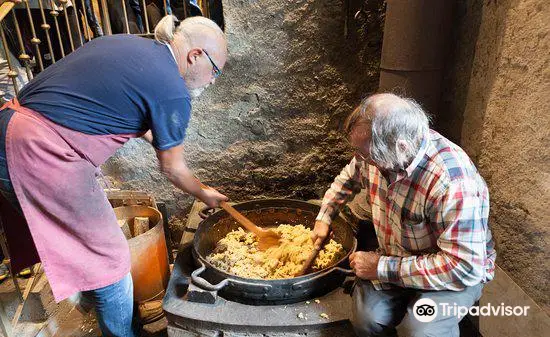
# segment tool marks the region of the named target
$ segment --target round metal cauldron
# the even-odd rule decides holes
[[[333,266],[298,277],[285,279],[268,280],[244,278],[229,274],[211,265],[206,258],[214,249],[218,241],[231,231],[240,227],[225,211],[220,210],[214,213],[201,222],[195,234],[193,245],[193,253],[195,261],[199,268],[192,273],[191,281],[196,286],[209,291],[218,291],[220,295],[226,299],[246,304],[261,305],[294,303],[321,296],[339,287],[344,281],[347,276],[354,273],[348,269],[348,256],[355,251],[357,242],[350,226],[341,219],[335,219],[332,224],[334,235],[334,240],[342,245],[345,250],[345,256]],[[321,207],[304,201],[284,199],[268,199],[238,203],[233,206],[260,227],[275,227],[281,224],[302,225],[313,228],[316,216]]]

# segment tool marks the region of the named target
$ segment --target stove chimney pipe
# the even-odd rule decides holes
[[[452,12],[455,0],[387,0],[387,4],[382,51],[379,87],[380,92],[388,91],[407,96],[416,100],[430,113],[435,117],[437,116],[442,89],[442,77],[449,44],[451,36]]]

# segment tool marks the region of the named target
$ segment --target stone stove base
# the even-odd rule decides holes
[[[192,242],[196,228],[201,220],[197,213],[205,206],[196,200],[189,215],[186,228],[174,266],[165,296],[163,305],[168,321],[168,336],[173,337],[221,336],[242,337],[276,337],[313,336],[350,337],[355,336],[349,320],[352,302],[350,295],[345,293],[343,288],[339,288],[328,294],[319,298],[319,304],[313,298],[308,305],[304,302],[284,305],[256,306],[248,305],[226,300],[219,296],[214,304],[208,304],[192,302],[187,300],[187,291],[189,287],[189,278],[192,271],[196,268],[192,255]],[[328,319],[320,316],[323,312],[327,315]]]
[[[195,267],[191,253],[192,247],[189,243],[181,249],[176,260],[165,298],[163,306],[168,318],[168,336],[172,337],[195,336],[255,336],[261,337],[274,336],[336,336],[340,337],[355,336],[349,322],[349,316],[351,312],[351,295],[344,293],[344,288],[339,288],[315,301],[301,302],[293,304],[260,306],[248,305],[226,300],[219,296],[214,304],[199,303],[188,301],[186,297],[189,284],[188,278]]]

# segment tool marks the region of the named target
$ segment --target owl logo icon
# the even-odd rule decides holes
[[[413,313],[416,319],[421,322],[431,322],[436,318],[438,309],[436,303],[432,300],[428,298],[424,298],[419,300],[414,304],[413,309]]]

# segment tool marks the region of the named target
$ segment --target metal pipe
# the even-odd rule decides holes
[[[5,2],[0,5],[0,20],[1,22],[13,8],[14,7],[14,3],[10,2]]]
[[[82,36],[81,30],[80,23],[79,24],[80,18],[78,17],[78,13],[77,8],[75,3],[73,3],[73,7],[74,17],[76,22],[78,35],[79,37],[80,45],[81,47],[84,43]],[[72,0],[75,1],[77,0]],[[39,1],[41,0],[37,0]]]
[[[122,4],[123,8],[124,16],[126,31],[127,34],[130,34],[129,24],[127,12],[126,6],[125,2],[127,1],[123,0],[122,0]]]
[[[106,0],[101,0],[101,8],[104,26],[104,31],[106,35],[112,35],[112,32],[110,18],[108,10],[108,6]]]
[[[26,53],[25,48],[16,15],[14,10],[12,8],[12,15],[18,41],[21,52],[21,53],[18,58],[22,61],[25,67],[27,73],[27,77],[29,81],[33,78],[33,77],[30,65],[30,56]]]
[[[18,88],[17,81],[18,71],[14,70],[11,58],[9,54],[7,41],[4,30],[2,25],[0,23],[0,33],[2,41],[4,47],[4,51],[5,57],[7,61],[9,70],[7,74],[8,77],[12,79],[15,95],[17,96],[19,91]]]
[[[82,12],[83,17],[84,15],[84,36],[87,41],[90,41],[91,39],[90,29],[88,24],[88,20],[86,12],[86,7],[85,0],[81,0]]]
[[[35,54],[36,52],[35,58],[39,66],[40,71],[44,70],[39,44],[42,42],[37,38],[33,21],[29,3],[28,0],[24,0],[28,18],[31,29],[32,37],[31,42],[35,47]]]
[[[208,0],[204,0],[203,3],[204,8],[203,10],[205,13],[204,17],[211,18],[210,9],[210,4]]]
[[[46,37],[48,48],[52,62],[53,63],[55,63],[55,58],[51,42],[50,35],[50,30],[51,26],[47,23],[45,15],[44,8],[42,1],[43,0],[38,0],[41,15],[43,24],[42,23],[41,27],[44,31]]]
[[[143,17],[144,16],[146,31],[147,34],[150,34],[149,21],[148,23],[147,7],[145,1],[146,0],[142,0],[143,7],[144,13]]]
[[[183,1],[184,14],[184,18],[185,18],[189,17],[189,13],[187,5],[187,1]]]
[[[65,52],[63,42],[61,36],[60,29],[58,21],[59,12],[56,9],[56,7],[53,1],[54,0],[50,0],[51,9],[50,14],[54,19],[54,21],[56,29],[58,41],[59,44],[62,57],[65,57]]]
[[[75,49],[73,40],[72,35],[72,29],[71,29],[68,15],[67,8],[67,4],[68,0],[60,0],[60,1],[62,4],[65,20],[69,37],[70,44],[71,48],[71,51],[74,51]]]
[[[395,0],[387,0],[387,4],[382,51],[379,87],[381,91],[398,91],[417,100],[432,114],[437,114],[441,95],[441,85],[447,49],[446,44],[451,38],[452,13],[454,1],[428,0],[411,0],[407,1]]]

